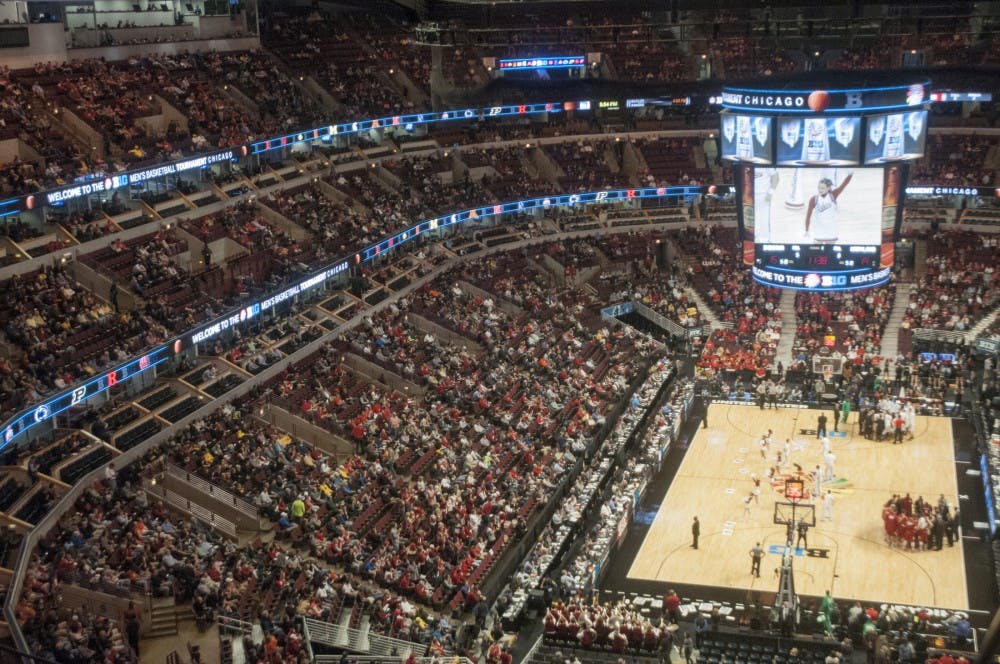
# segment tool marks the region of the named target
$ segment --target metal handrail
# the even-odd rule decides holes
[[[232,539],[237,539],[236,523],[222,517],[208,509],[173,491],[154,484],[149,480],[144,480],[144,490],[151,495],[182,511],[216,529]]]
[[[182,481],[220,501],[228,504],[238,511],[254,520],[259,520],[259,510],[256,506],[242,498],[201,477],[182,468],[173,463],[169,462],[165,464],[166,473],[171,476]]]
[[[359,630],[348,626],[320,621],[304,616],[303,622],[308,628],[311,642],[333,647],[342,648],[362,653],[366,652],[374,656],[384,658],[395,652],[399,656],[405,658],[413,651],[426,648],[425,644],[419,643]],[[368,649],[361,647],[363,638],[368,641]]]

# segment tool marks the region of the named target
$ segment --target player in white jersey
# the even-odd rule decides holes
[[[837,216],[838,198],[854,176],[850,172],[840,185],[834,189],[832,180],[824,177],[818,181],[818,193],[810,198],[807,209],[805,221],[805,234],[806,238],[816,242],[827,243],[835,243],[838,237]]]
[[[771,209],[773,195],[779,181],[779,174],[777,169],[756,167],[754,171],[755,181],[754,187],[755,211],[755,242],[762,243],[770,242],[772,230],[771,225]]]
[[[829,141],[824,118],[805,118],[804,123],[804,137],[802,153],[802,161],[810,163],[829,161],[830,157]]]

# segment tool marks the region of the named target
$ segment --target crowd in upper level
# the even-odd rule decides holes
[[[430,47],[419,45],[413,26],[390,16],[379,19],[309,13],[266,22],[261,50],[236,52],[184,52],[174,55],[150,55],[117,62],[92,59],[40,64],[24,71],[1,70],[0,133],[21,138],[28,148],[2,170],[0,185],[18,191],[52,186],[84,174],[93,176],[133,165],[180,157],[194,150],[233,145],[337,120],[377,117],[429,108]],[[553,40],[602,53],[609,63],[594,73],[627,81],[695,80],[700,58],[715,62],[714,76],[731,79],[801,70],[816,56],[781,46],[772,34],[743,30],[754,19],[744,14],[721,14],[688,28],[692,36],[712,37],[709,53],[698,55],[643,16],[624,17],[618,22],[590,17],[568,29],[557,28]],[[920,37],[918,46],[935,65],[994,61],[996,38],[977,38],[969,25],[937,25]],[[505,33],[502,46],[465,46],[462,56],[466,62],[460,82],[483,84],[490,75],[480,64],[485,57],[503,57],[509,48],[521,53],[534,42],[537,53],[545,53],[551,44],[534,39],[548,28],[523,28],[524,33]],[[831,67],[865,68],[900,66],[901,52],[884,57],[888,44],[897,49],[902,42],[887,35],[873,35],[821,59]],[[917,178],[945,176],[982,183],[993,175],[976,169],[976,158],[962,145],[962,157],[926,169]],[[72,113],[95,133],[85,139],[64,131],[59,114]],[[800,18],[793,33],[804,33],[806,21]]]

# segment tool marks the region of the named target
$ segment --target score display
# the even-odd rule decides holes
[[[897,223],[902,173],[900,167],[895,165],[884,168],[836,167],[814,168],[747,166],[740,168],[741,217],[744,263],[752,268],[753,279],[763,284],[805,290],[842,290],[880,285],[888,280],[894,260],[894,242]]]
[[[497,69],[504,71],[519,70],[526,70],[568,68],[583,67],[587,64],[585,55],[573,55],[569,56],[556,56],[504,59],[497,60]]]

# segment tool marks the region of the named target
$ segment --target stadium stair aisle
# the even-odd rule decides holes
[[[909,303],[913,285],[909,283],[897,283],[897,290],[892,310],[889,317],[882,340],[882,348],[881,355],[885,358],[896,358],[899,352],[899,333],[901,324]]]
[[[689,286],[684,289],[687,296],[691,298],[695,303],[698,311],[708,322],[710,326],[713,330],[722,328],[722,323],[714,312],[706,303],[696,289]]]
[[[913,280],[918,281],[922,278],[927,275],[927,240],[918,238],[914,240],[914,275]]]
[[[975,325],[969,331],[966,336],[966,343],[973,343],[976,338],[983,335],[994,323],[1000,315],[1000,307],[998,307],[984,317]]]
[[[796,333],[795,290],[787,289],[782,292],[780,301],[781,321],[781,335],[775,355],[775,365],[779,362],[786,368],[792,365],[794,344]]]

